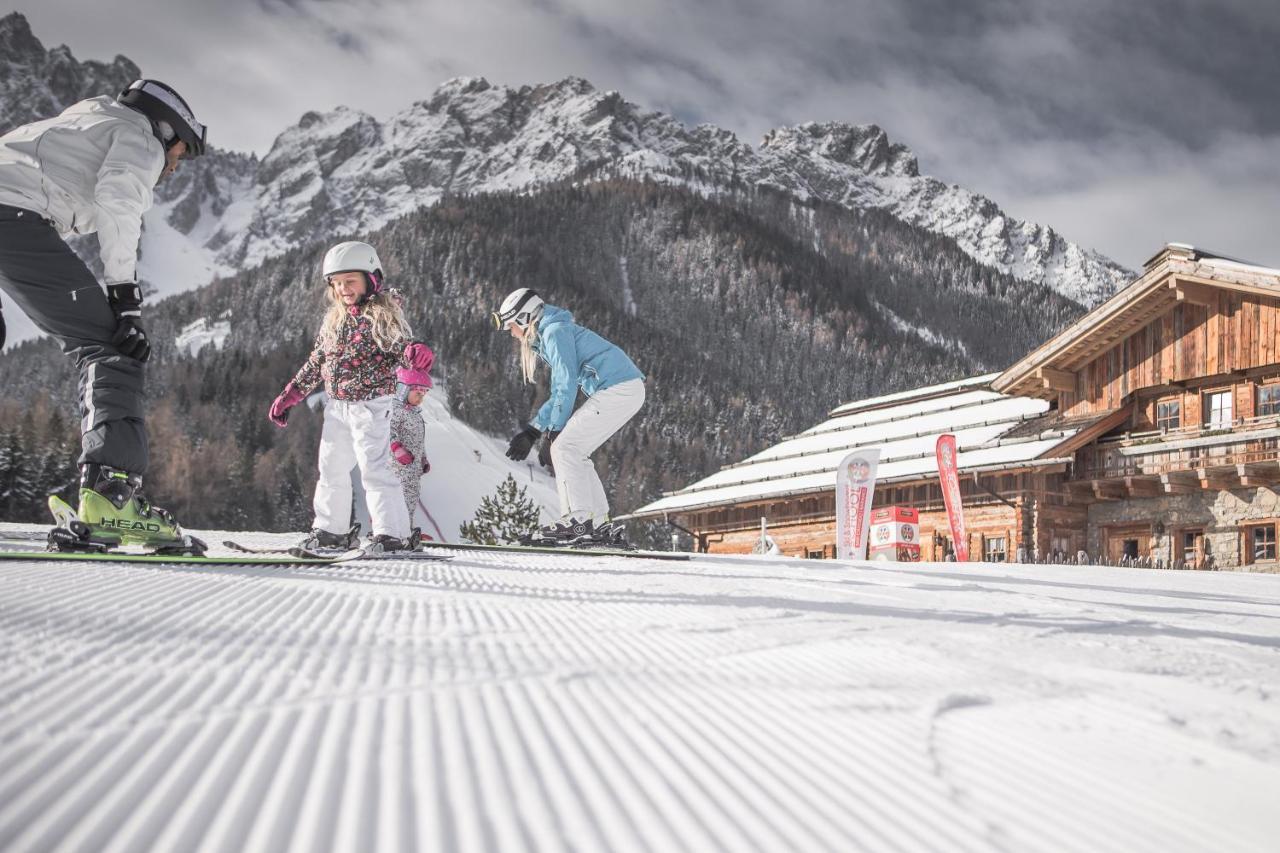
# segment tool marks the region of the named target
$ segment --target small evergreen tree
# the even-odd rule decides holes
[[[490,545],[516,543],[519,536],[532,530],[538,525],[538,508],[527,495],[526,487],[518,486],[513,476],[509,474],[493,496],[483,497],[472,521],[460,524],[460,534],[473,543]]]

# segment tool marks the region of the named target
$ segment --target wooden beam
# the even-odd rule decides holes
[[[1068,498],[1075,503],[1092,503],[1096,500],[1091,481],[1070,480],[1066,482]]]
[[[1036,375],[1041,381],[1045,388],[1057,391],[1070,393],[1076,391],[1076,376],[1073,372],[1047,367],[1041,367],[1036,370]]]
[[[1123,481],[1130,497],[1152,497],[1161,496],[1165,493],[1162,483],[1155,478],[1147,477],[1126,476]]]
[[[1126,497],[1124,485],[1122,482],[1111,480],[1093,479],[1091,483],[1094,495],[1097,500],[1104,501],[1120,500]]]
[[[1235,473],[1213,469],[1199,468],[1196,472],[1199,483],[1201,489],[1206,490],[1223,491],[1240,487],[1238,482],[1232,474]]]
[[[1236,464],[1236,470],[1241,486],[1246,487],[1271,486],[1280,481],[1280,461]]]
[[[1200,490],[1199,483],[1196,477],[1190,472],[1175,472],[1161,475],[1160,480],[1166,494],[1188,494]]]
[[[1168,283],[1168,287],[1174,292],[1176,301],[1198,306],[1207,307],[1216,303],[1217,295],[1213,287],[1174,277]]]

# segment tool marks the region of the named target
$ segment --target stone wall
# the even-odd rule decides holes
[[[1089,506],[1087,533],[1087,549],[1094,559],[1105,554],[1105,530],[1106,526],[1146,524],[1152,525],[1151,554],[1154,559],[1168,561],[1181,559],[1175,550],[1175,538],[1181,529],[1203,527],[1208,548],[1218,569],[1277,571],[1280,567],[1273,564],[1243,565],[1243,542],[1240,525],[1248,521],[1280,518],[1280,496],[1271,488],[1260,487],[1225,491],[1204,490],[1188,494],[1095,503]],[[1155,535],[1155,524],[1163,521],[1163,533]]]

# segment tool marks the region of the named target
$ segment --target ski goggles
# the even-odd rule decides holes
[[[496,330],[507,329],[513,324],[523,327],[529,324],[531,317],[531,312],[524,307],[531,301],[537,298],[537,294],[530,290],[516,304],[506,311],[497,311],[491,312],[491,318]]]

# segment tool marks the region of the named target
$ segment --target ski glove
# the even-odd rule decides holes
[[[150,356],[151,347],[140,321],[142,297],[140,288],[135,282],[106,285],[109,305],[117,320],[117,327],[111,340],[112,345],[123,355],[141,362],[146,362]]]
[[[541,435],[541,431],[529,424],[525,424],[522,430],[511,438],[506,454],[508,458],[514,461],[522,461],[527,458],[535,442]]]
[[[392,456],[399,465],[409,466],[414,460],[413,454],[398,441],[393,441],[390,446]]]
[[[303,400],[305,396],[291,381],[273,402],[269,412],[269,419],[277,426],[282,428],[286,426],[289,415],[289,410]]]
[[[430,472],[431,468],[430,462],[424,454],[422,461],[422,473],[426,474]]]
[[[407,364],[416,370],[420,371],[429,372],[434,361],[434,354],[430,347],[423,343],[413,342],[405,346],[404,357]]]
[[[543,467],[548,468],[554,475],[554,468],[551,457],[551,449],[552,445],[560,433],[560,431],[552,431],[545,434],[540,445],[538,455],[538,461]]]

